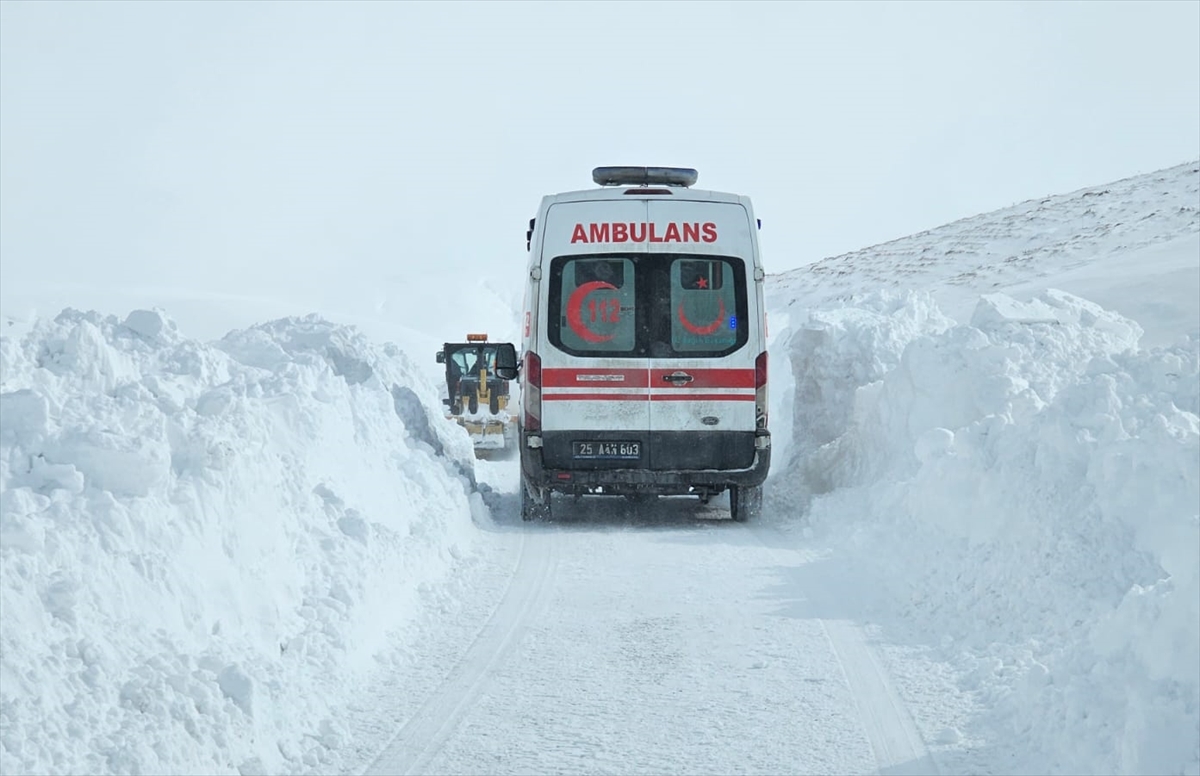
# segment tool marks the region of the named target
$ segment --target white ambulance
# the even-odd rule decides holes
[[[576,495],[621,495],[638,500],[664,495],[695,495],[704,502],[728,489],[732,518],[745,521],[761,511],[762,487],[770,462],[770,437],[767,425],[767,360],[762,267],[757,236],[758,224],[747,196],[691,189],[699,174],[693,168],[601,167],[592,171],[599,188],[544,197],[526,238],[530,256],[524,307],[521,368],[522,406],[519,415],[522,517],[527,520],[550,518],[552,492]]]

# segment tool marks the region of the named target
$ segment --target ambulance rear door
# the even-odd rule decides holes
[[[756,359],[763,348],[763,332],[755,285],[755,239],[751,214],[738,202],[666,201],[648,201],[647,220],[661,241],[649,247],[657,254],[655,320],[648,351],[649,423],[651,432],[650,467],[657,470],[740,469],[753,465],[756,422]]]
[[[645,246],[626,239],[614,242],[630,224],[645,226],[646,202],[639,200],[554,203],[547,213],[541,265],[546,304],[545,341],[541,349],[543,461],[547,468],[578,469],[645,468],[649,459],[650,424],[648,364],[644,353],[645,309],[640,300],[645,291],[638,259]]]

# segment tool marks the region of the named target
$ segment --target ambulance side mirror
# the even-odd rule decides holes
[[[494,372],[496,376],[504,380],[512,380],[516,378],[518,369],[517,359],[515,347],[512,343],[502,343],[497,346],[496,360]]]

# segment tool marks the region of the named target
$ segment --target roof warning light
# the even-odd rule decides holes
[[[622,166],[594,167],[592,175],[594,183],[603,186],[630,185],[646,186],[659,185],[689,187],[695,184],[698,178],[698,170],[690,168]]]

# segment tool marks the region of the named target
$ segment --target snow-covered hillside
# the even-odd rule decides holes
[[[771,310],[793,313],[875,289],[930,290],[945,313],[963,321],[970,315],[979,294],[997,291],[1019,294],[1040,290],[1054,284],[1141,322],[1156,344],[1160,344],[1158,325],[1171,329],[1162,336],[1200,331],[1200,318],[1194,293],[1200,280],[1198,221],[1200,214],[1200,170],[1195,162],[1067,194],[1041,198],[826,260],[774,277],[768,287],[768,305]]]
[[[408,352],[319,317],[283,318],[201,343],[159,309],[112,317],[72,310],[10,328],[0,339],[0,773],[355,773],[403,761],[419,772],[746,771],[802,770],[895,772],[990,773],[1200,773],[1200,163],[1194,163],[1072,194],[1034,201],[768,278],[775,457],[763,522],[744,535],[674,502],[634,518],[599,504],[570,526],[524,528],[515,517],[515,462],[476,463],[464,431],[442,417],[429,352]],[[513,535],[533,536],[535,565],[510,562]],[[542,626],[525,641],[502,617],[535,618]],[[579,696],[563,683],[593,674],[603,689]],[[705,565],[718,559],[754,562],[755,574]],[[473,322],[446,319],[446,340],[463,336]],[[389,313],[383,301],[363,313],[381,330]],[[842,739],[811,728],[827,720],[846,724]],[[785,618],[772,610],[776,599],[803,600]],[[636,609],[667,590],[670,610]]]

